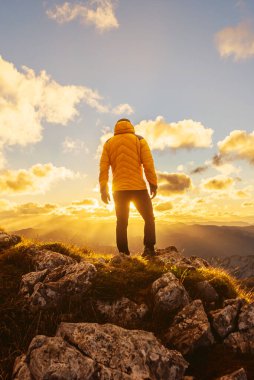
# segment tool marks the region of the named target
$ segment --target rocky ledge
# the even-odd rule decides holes
[[[53,336],[39,335],[34,336],[27,351],[15,359],[12,380],[54,380],[105,379],[112,380],[131,379],[139,380],[196,379],[190,376],[186,376],[192,355],[201,350],[220,344],[235,353],[254,355],[254,304],[241,298],[230,298],[227,291],[221,292],[221,285],[215,289],[211,281],[197,280],[191,289],[181,276],[176,275],[176,268],[182,273],[188,272],[194,274],[203,269],[211,268],[209,263],[197,257],[186,258],[175,249],[170,248],[157,251],[157,256],[153,260],[153,266],[160,265],[163,270],[134,300],[125,296],[109,299],[97,297],[93,290],[98,277],[106,271],[109,275],[113,275],[115,269],[127,267],[133,259],[117,256],[110,260],[100,260],[96,264],[90,257],[77,259],[47,249],[43,249],[33,246],[30,250],[32,272],[24,274],[21,279],[19,294],[31,314],[46,313],[57,314],[64,303],[71,305],[70,298],[77,297],[79,303],[86,307],[86,301],[93,313],[93,317],[86,318],[85,313],[80,321],[62,316],[62,321]],[[243,380],[248,378],[244,368],[233,368],[232,373],[221,373],[221,379]],[[84,309],[88,316],[90,310]],[[147,295],[141,297],[143,291]]]

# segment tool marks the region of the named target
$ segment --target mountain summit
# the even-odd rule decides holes
[[[220,268],[213,267],[207,260],[194,256],[186,257],[173,246],[158,250],[152,259],[144,259],[138,254],[128,257],[97,254],[82,248],[56,243],[41,243],[29,241],[0,232],[0,263],[1,285],[0,292],[1,330],[1,370],[0,375],[4,379],[22,380],[63,379],[69,380],[98,379],[124,380],[187,379],[205,380],[214,379],[253,379],[254,329],[254,309],[253,294],[242,288],[236,279]]]

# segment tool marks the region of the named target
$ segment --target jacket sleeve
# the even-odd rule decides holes
[[[141,162],[143,165],[146,178],[149,183],[157,187],[157,178],[154,166],[154,163],[151,151],[147,142],[143,137],[140,141],[140,146]]]
[[[105,190],[108,191],[108,184],[109,174],[110,162],[109,158],[108,147],[107,142],[106,142],[103,147],[103,149],[100,161],[100,171],[99,178],[100,188],[100,192],[105,191]]]

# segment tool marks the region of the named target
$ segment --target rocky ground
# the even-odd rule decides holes
[[[60,379],[77,380],[86,379],[129,380],[182,379],[189,380],[230,379],[239,380],[254,379],[254,308],[253,295],[240,288],[235,280],[224,272],[214,269],[206,260],[196,257],[186,258],[173,247],[157,251],[156,258],[144,260],[138,256],[131,258],[119,256],[99,257],[88,252],[75,252],[56,244],[44,244],[22,243],[20,238],[0,232],[0,269],[4,279],[8,272],[13,283],[2,283],[0,301],[1,321],[0,330],[2,363],[3,367],[0,378],[18,380]]]

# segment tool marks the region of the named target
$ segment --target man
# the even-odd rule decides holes
[[[119,252],[130,256],[127,237],[127,231],[130,201],[132,201],[139,212],[145,221],[144,232],[144,256],[151,256],[155,254],[154,247],[156,241],[155,236],[155,224],[151,199],[154,198],[157,192],[157,180],[152,155],[149,146],[144,138],[135,134],[134,127],[128,119],[119,119],[115,126],[114,136],[105,142],[100,162],[100,173],[99,177],[101,197],[102,201],[107,204],[110,200],[108,185],[109,169],[111,166],[113,177],[113,195],[117,219],[116,234],[117,245]],[[146,185],[143,176],[143,169],[144,167],[145,176],[149,184],[151,198],[148,193]]]

